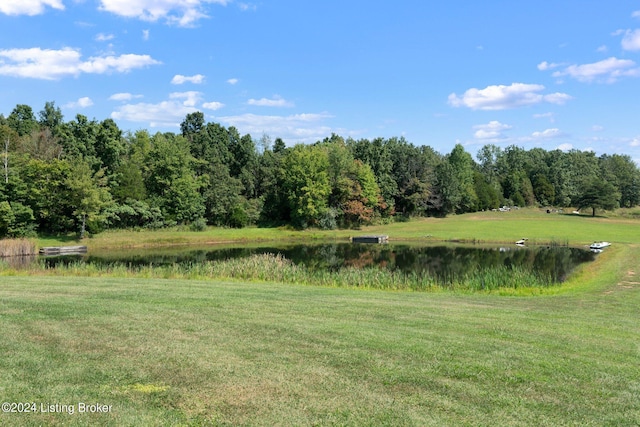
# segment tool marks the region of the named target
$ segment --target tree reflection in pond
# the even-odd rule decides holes
[[[328,244],[247,246],[192,248],[112,251],[91,253],[82,257],[46,258],[45,262],[49,268],[58,264],[81,260],[86,263],[103,265],[117,263],[131,266],[181,264],[239,258],[266,253],[281,254],[295,263],[304,265],[309,269],[335,271],[343,267],[366,268],[380,268],[407,273],[424,274],[437,277],[441,282],[450,283],[464,276],[481,270],[502,267],[527,269],[558,282],[564,281],[575,267],[581,263],[592,261],[596,255],[586,249],[568,247],[497,247],[454,245],[423,245],[394,243],[381,245],[371,244],[327,243]]]

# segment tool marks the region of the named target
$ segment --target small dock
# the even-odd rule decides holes
[[[39,255],[57,255],[78,254],[82,254],[87,253],[87,246],[63,246],[59,247],[43,247],[39,249]]]
[[[389,243],[388,242],[389,237],[386,235],[374,235],[370,236],[363,236],[351,237],[351,242],[354,243],[378,244],[387,243]]]

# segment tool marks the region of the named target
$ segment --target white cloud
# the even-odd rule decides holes
[[[635,138],[630,142],[629,146],[630,145],[632,147],[640,147],[640,136]]]
[[[532,138],[537,139],[551,139],[558,138],[566,136],[566,134],[558,129],[559,128],[550,128],[552,129],[547,129],[541,132],[533,132],[532,134]]]
[[[608,47],[605,45],[601,45],[603,46],[599,46],[596,50],[598,52],[599,52],[603,53],[608,51]]]
[[[560,144],[556,149],[563,151],[568,151],[573,149],[573,145],[569,143],[563,143],[565,144]]]
[[[228,79],[227,82],[228,84],[233,85],[237,84],[239,81],[239,79],[235,78],[230,78],[232,79]]]
[[[255,11],[257,10],[257,6],[255,4],[241,3],[243,2],[237,4],[241,11]]]
[[[61,0],[0,0],[0,12],[9,15],[26,15],[33,16],[41,14],[45,12],[45,6],[60,10],[64,10],[65,8]]]
[[[209,17],[205,14],[206,4],[212,3],[215,4],[226,5],[231,0],[119,0],[100,0],[101,5],[99,9],[121,16],[132,18],[136,18],[145,21],[155,22],[159,20],[164,20],[169,23],[184,27],[193,26],[195,22],[200,19]]]
[[[134,95],[130,93],[118,93],[111,95],[108,100],[119,101],[127,101],[131,100],[135,98],[141,98],[144,96],[140,95]]]
[[[149,127],[153,128],[160,127],[178,127],[186,115],[198,111],[195,108],[186,106],[176,101],[165,101],[155,104],[146,103],[132,104],[128,104],[120,107],[110,114],[112,119],[119,120],[123,120],[133,122],[148,123]]]
[[[474,136],[477,139],[487,140],[488,139],[494,140],[503,139],[507,137],[502,133],[504,130],[508,130],[512,128],[512,126],[495,121],[492,121],[487,124],[474,126],[475,131]]]
[[[186,83],[184,82],[189,82],[195,84],[200,84],[204,82],[205,76],[200,74],[197,74],[193,76],[185,76],[181,75],[177,74],[179,75],[175,75],[171,81],[172,84],[176,85],[180,85]]]
[[[189,91],[185,92],[175,92],[170,94],[169,97],[171,99],[177,99],[182,100],[184,106],[191,107],[195,107],[200,101],[202,97],[202,93],[195,91]]]
[[[573,99],[570,95],[563,93],[556,92],[556,93],[545,95],[543,96],[543,100],[548,103],[559,105],[563,105],[564,104],[568,101],[572,99]]]
[[[635,30],[629,30],[625,31],[624,36],[621,43],[623,49],[630,51],[636,51],[640,50],[640,28]]]
[[[555,63],[548,63],[547,61],[543,61],[543,62],[537,65],[537,68],[542,71],[550,70],[551,69],[557,68],[562,65],[561,64]]]
[[[94,105],[93,101],[88,97],[83,97],[81,98],[80,98],[76,101],[68,103],[63,107],[67,108],[86,108],[91,106]]]
[[[112,119],[133,122],[146,123],[150,128],[167,127],[177,127],[184,119],[186,115],[202,109],[216,110],[222,108],[224,104],[217,102],[206,102],[201,104],[202,96],[202,92],[193,91],[175,92],[169,94],[169,99],[158,103],[147,103],[127,104],[119,107],[110,114]],[[137,97],[126,93],[113,95],[110,99],[121,100],[125,100]]]
[[[144,41],[148,41],[150,36],[150,30],[147,29],[142,31],[142,37]]]
[[[108,34],[100,33],[96,35],[95,40],[98,41],[107,41],[112,40],[116,37],[112,34]]]
[[[632,14],[632,17],[636,18],[640,18],[640,10],[636,11],[635,10]]]
[[[258,100],[254,99],[249,99],[248,104],[254,106],[277,107],[291,107],[295,105],[291,102],[287,101],[279,96],[275,95],[272,99],[262,98]]]
[[[600,132],[604,130],[604,127],[600,125],[593,125],[591,129],[595,132]]]
[[[331,133],[332,129],[328,126],[324,125],[323,121],[332,117],[327,113],[320,113],[318,114],[300,114],[285,116],[268,116],[251,114],[247,114],[235,116],[216,117],[216,119],[231,126],[235,126],[242,133],[249,133],[253,135],[258,135],[265,134],[278,136],[286,140],[292,140],[298,142],[314,142],[322,139]]]
[[[115,72],[124,73],[151,65],[161,64],[155,60],[148,55],[127,54],[118,56],[91,57],[87,60],[81,60],[81,54],[78,49],[66,48],[59,50],[53,50],[37,48],[28,49],[16,49],[0,50],[0,75],[49,80],[55,80],[69,76],[77,76],[83,73],[100,74]]]
[[[533,118],[537,119],[544,118],[548,118],[551,123],[553,123],[555,122],[555,118],[554,113],[550,112],[546,112],[548,113],[543,113],[535,114],[534,113]]]
[[[154,104],[150,103],[127,104],[117,108],[114,112],[111,113],[111,118],[118,120],[123,120],[133,122],[148,123],[149,127],[153,128],[160,127],[177,127],[184,119],[186,115],[198,111],[195,107],[201,95],[199,92],[183,92],[169,94],[169,100]]]
[[[489,86],[484,89],[470,88],[460,97],[454,93],[450,94],[448,98],[449,104],[455,107],[466,107],[476,110],[501,110],[533,105],[545,102],[562,105],[572,97],[563,93],[557,93],[544,95],[539,93],[545,89],[543,85],[533,84],[514,83],[509,86],[501,85],[497,85]]]
[[[206,102],[208,103],[203,103],[202,106],[203,108],[213,110],[217,110],[224,107],[224,104],[219,102]]]
[[[553,73],[553,77],[569,76],[581,82],[597,82],[612,83],[623,77],[633,77],[640,76],[640,70],[634,61],[626,59],[618,59],[614,57],[613,57],[594,63],[579,65],[572,65],[561,71],[557,71]]]

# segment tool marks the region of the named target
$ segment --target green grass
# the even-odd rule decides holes
[[[369,234],[387,234],[391,240],[419,240],[442,241],[460,240],[470,242],[499,242],[512,243],[524,237],[530,238],[529,244],[587,244],[600,239],[620,243],[640,242],[640,223],[631,210],[621,210],[607,217],[565,214],[546,214],[543,209],[528,208],[509,212],[483,212],[439,218],[425,218],[383,225],[363,227],[359,230],[340,230],[324,231],[315,229],[299,231],[285,227],[277,228],[264,228],[252,227],[241,229],[234,229],[210,227],[201,233],[183,229],[131,231],[127,230],[117,230],[101,233],[83,241],[90,249],[134,247],[149,247],[167,245],[195,245],[240,242],[277,241],[283,242],[333,240],[347,241],[350,236]],[[38,242],[39,247],[77,244],[75,238],[70,236],[41,237]]]
[[[4,401],[70,404],[85,402],[112,405],[111,414],[0,414],[0,425],[520,425],[634,426],[640,423],[640,330],[640,271],[635,271],[640,248],[626,245],[613,248],[581,271],[556,296],[506,297],[482,294],[423,293],[358,290],[265,283],[180,280],[34,276],[4,276],[0,288],[0,352],[0,393]]]
[[[592,263],[585,264],[563,285],[543,289],[535,296],[504,289],[489,293],[385,291],[297,285],[258,280],[215,280],[37,275],[0,276],[0,395],[3,401],[76,405],[80,402],[113,405],[109,414],[0,414],[0,425],[133,425],[263,425],[570,426],[636,426],[640,424],[640,269],[639,224],[622,217],[594,218],[542,214],[532,209],[507,213],[484,213],[437,220],[429,219],[362,230],[417,239],[456,239],[509,242],[522,237],[549,242],[587,243],[599,239],[615,242]],[[349,231],[332,233],[249,229],[236,232],[240,240],[272,234],[289,237],[342,238]],[[172,242],[190,238],[163,232],[156,234],[141,233],[137,240]],[[206,239],[233,236],[236,231],[209,229]],[[102,241],[114,245],[133,238],[117,233]]]

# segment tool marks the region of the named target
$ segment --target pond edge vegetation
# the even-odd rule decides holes
[[[290,262],[276,252],[270,255],[237,261],[232,260],[178,265],[131,266],[124,263],[107,266],[85,265],[79,262],[52,269],[37,261],[27,267],[12,268],[9,262],[0,259],[0,275],[36,275],[147,278],[248,281],[365,289],[378,289],[402,291],[453,292],[473,292],[512,295],[553,294],[576,288],[576,283],[587,280],[579,266],[564,283],[554,283],[548,278],[511,268],[496,268],[459,277],[440,280],[420,274],[409,274],[373,268],[362,270],[347,268],[330,272],[311,271]],[[430,243],[513,244],[507,237],[526,230],[532,246],[578,246],[588,242],[588,237],[605,234],[619,247],[636,240],[638,236],[629,227],[628,219],[615,217],[583,220],[574,216],[549,216],[532,208],[506,215],[491,213],[461,215],[444,219],[420,220],[364,228],[361,233],[388,233],[395,240]],[[253,243],[274,241],[295,243],[302,240],[318,242],[330,242],[346,241],[354,230],[327,231],[317,230],[296,231],[285,228],[258,229],[254,228],[236,229],[210,228],[203,232],[190,232],[183,230],[144,231],[140,233],[108,232],[91,239],[90,247],[116,249],[132,247],[131,242],[142,248],[225,243]],[[608,249],[606,254],[599,254],[589,274],[600,276],[601,260],[620,251]],[[35,254],[37,247],[72,243],[70,241],[41,238],[33,248]],[[474,238],[455,237],[467,235]]]

